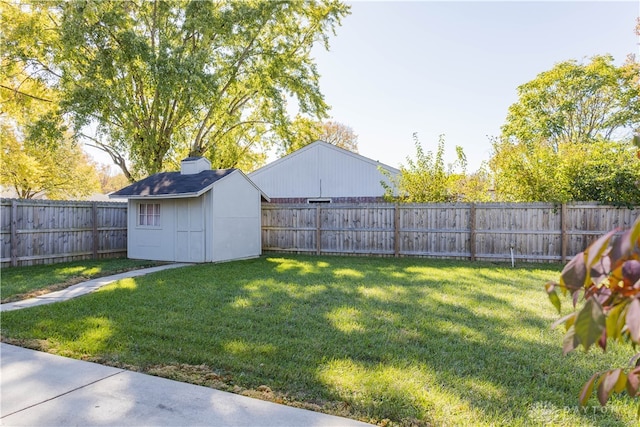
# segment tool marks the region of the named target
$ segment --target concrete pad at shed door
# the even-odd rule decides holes
[[[0,392],[2,425],[20,426],[33,425],[60,426],[80,425],[87,426],[135,426],[139,425],[170,426],[350,426],[369,426],[363,423],[353,420],[286,406],[208,388],[66,358],[7,345],[1,344],[1,374]]]

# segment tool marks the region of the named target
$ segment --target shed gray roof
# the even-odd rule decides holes
[[[110,194],[110,198],[128,198],[147,197],[168,198],[173,197],[193,197],[198,196],[208,189],[217,181],[235,171],[237,169],[206,170],[196,174],[184,175],[179,172],[167,172],[157,173],[128,186],[120,190]]]

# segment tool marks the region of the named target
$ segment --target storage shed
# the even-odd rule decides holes
[[[128,258],[186,262],[216,262],[255,257],[261,255],[261,199],[269,199],[247,176],[237,169],[212,170],[208,160],[200,157],[190,157],[181,161],[181,172],[164,172],[153,175],[111,194],[111,198],[128,198]]]
[[[249,174],[250,179],[268,194],[274,203],[303,203],[374,202],[383,200],[384,192],[381,181],[389,182],[380,170],[385,170],[393,176],[397,176],[400,172],[398,169],[322,141],[316,141]]]

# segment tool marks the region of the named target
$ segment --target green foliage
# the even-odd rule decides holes
[[[390,183],[380,182],[385,189],[385,198],[390,201],[396,200],[411,203],[435,202],[476,201],[489,201],[490,197],[488,176],[483,169],[472,175],[466,175],[466,158],[461,147],[455,147],[458,158],[454,164],[444,165],[444,135],[440,136],[436,153],[425,152],[420,143],[415,132],[413,136],[416,152],[415,160],[407,157],[407,167],[402,166],[400,175],[396,177],[381,169],[381,171]],[[456,172],[457,167],[460,171]]]
[[[15,7],[27,22],[32,19],[48,21],[47,32],[32,31],[26,24],[6,32],[9,41],[21,33],[30,43],[14,44],[8,52],[12,61],[25,63],[40,75],[46,75],[52,86],[60,87],[64,111],[72,115],[78,132],[89,124],[97,124],[98,132],[90,143],[108,152],[129,179],[157,172],[175,164],[183,155],[207,155],[215,168],[260,163],[266,140],[284,140],[288,135],[287,100],[296,101],[301,113],[323,118],[328,108],[319,89],[319,76],[311,55],[312,44],[319,42],[328,46],[328,38],[350,9],[336,0],[302,2],[230,1],[156,1],[145,2],[121,1],[31,2],[29,7]],[[30,45],[45,46],[45,51],[30,49]]]
[[[489,164],[492,172],[497,200],[509,202],[530,202],[534,201],[565,202],[571,199],[567,189],[568,184],[560,166],[562,159],[549,144],[521,144],[502,139],[493,141],[493,154]]]
[[[1,36],[0,41],[1,60],[0,75],[0,185],[15,190],[19,198],[31,198],[44,195],[50,199],[83,198],[99,190],[97,175],[92,163],[75,142],[69,138],[65,119],[58,103],[61,94],[42,73],[35,72],[36,68],[44,66],[21,56],[11,56],[17,51],[37,57],[46,58],[48,53],[44,45],[55,43],[56,38],[49,29],[50,24],[46,15],[37,12],[38,8],[34,6],[34,13],[25,13],[19,6],[3,1],[0,5]],[[31,35],[40,33],[43,44],[34,44]]]
[[[627,137],[627,133],[640,127],[640,84],[637,77],[640,72],[640,64],[632,60],[627,61],[623,66],[615,67],[612,56],[594,56],[589,64],[581,64],[576,61],[565,61],[554,66],[551,70],[541,73],[533,80],[518,87],[519,101],[509,107],[507,119],[502,129],[502,137],[527,144],[537,144],[544,141],[557,151],[561,143],[589,143],[600,139],[609,140],[620,140]]]
[[[108,165],[101,165],[97,167],[97,171],[100,184],[100,189],[103,194],[107,194],[118,190],[129,185],[129,182],[125,176],[121,173],[114,175],[111,172],[111,167]]]
[[[638,148],[629,142],[597,141],[587,145],[581,144],[569,144],[559,154],[563,160],[563,172],[569,184],[568,190],[571,195],[571,199],[577,201],[597,201],[604,204],[614,205],[635,206],[640,205],[640,159],[637,155]]]
[[[566,265],[561,274],[559,283],[548,282],[545,288],[553,305],[561,313],[561,303],[556,289],[572,295],[574,310],[581,294],[585,301],[581,308],[555,322],[554,325],[565,324],[566,332],[563,346],[565,355],[581,346],[587,351],[594,343],[606,351],[609,339],[631,345],[635,350],[640,341],[640,257],[640,218],[638,218],[632,228],[620,234],[615,229],[596,240],[583,252],[578,254]],[[595,388],[600,404],[604,406],[612,394],[626,391],[630,397],[639,397],[640,375],[640,352],[631,358],[628,368],[616,368],[594,374],[583,387],[579,400],[581,405],[585,405]]]
[[[28,199],[43,195],[50,199],[82,199],[101,190],[95,166],[81,148],[68,139],[63,139],[48,147],[43,147],[29,143],[22,143],[17,140],[14,130],[0,123],[0,185],[15,190],[19,198]]]
[[[592,201],[616,205],[635,205],[640,203],[640,163],[630,143],[632,132],[640,127],[640,64],[630,57],[622,66],[614,66],[612,56],[595,56],[586,64],[570,61],[562,62],[518,88],[519,100],[510,107],[501,137],[492,143],[494,152],[490,161],[497,199],[501,201],[527,202],[532,201],[560,202],[573,201]]]
[[[289,128],[291,136],[291,140],[285,143],[281,153],[286,155],[316,141],[320,140],[355,153],[359,152],[357,142],[358,136],[351,127],[338,122],[329,120],[322,122],[310,119],[307,117],[297,116]]]
[[[595,141],[588,144],[561,143],[556,147],[548,143],[529,144],[517,143],[504,139],[494,141],[493,146],[494,153],[489,163],[494,181],[496,196],[499,201],[520,202],[536,202],[596,201],[604,204],[632,206],[640,204],[640,160],[636,156],[637,149],[629,142]]]

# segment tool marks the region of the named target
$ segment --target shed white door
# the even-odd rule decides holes
[[[175,257],[176,261],[185,262],[204,262],[205,258],[204,235],[204,222],[203,201],[202,197],[178,200],[176,204],[176,250]]]

